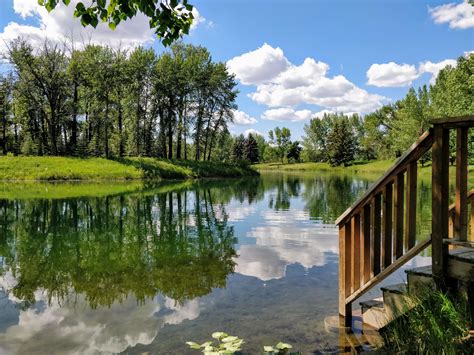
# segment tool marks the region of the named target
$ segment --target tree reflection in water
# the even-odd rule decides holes
[[[96,198],[45,200],[0,200],[0,254],[3,260],[3,272],[10,270],[17,282],[11,291],[15,297],[23,301],[23,307],[34,304],[36,290],[46,290],[50,302],[55,297],[63,302],[70,301],[73,293],[82,293],[91,307],[108,306],[117,301],[121,302],[132,292],[140,303],[159,294],[181,302],[208,294],[214,288],[225,287],[227,275],[233,272],[236,240],[233,229],[227,222],[228,216],[222,203],[215,203],[212,190],[208,185],[191,191],[185,190],[155,194],[145,193]]]

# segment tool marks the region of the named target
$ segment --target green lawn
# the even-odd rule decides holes
[[[273,163],[266,163],[253,165],[254,168],[260,171],[276,170],[283,171],[332,171],[336,171],[356,173],[360,172],[373,173],[378,173],[383,174],[386,170],[392,166],[395,160],[379,160],[381,161],[361,162],[355,162],[353,165],[346,167],[341,166],[337,167],[333,167],[327,163],[319,163],[311,162],[287,164]]]
[[[230,177],[239,177],[259,174],[254,169],[215,162],[175,161],[160,160],[153,158],[123,158],[114,160],[101,158],[89,158],[85,159],[65,157],[0,157],[0,180],[43,181],[84,180],[135,180],[150,179],[154,180],[169,179],[207,178]]]
[[[332,167],[327,163],[316,163],[312,162],[287,164],[271,163],[255,164],[252,167],[261,172],[270,171],[295,172],[336,172],[361,175],[375,179],[381,176],[394,164],[396,160],[379,160],[381,161],[360,162],[356,162],[352,165],[347,167],[340,166],[336,167]],[[424,167],[419,166],[418,170],[420,178],[424,180],[431,178],[431,165],[428,165]],[[474,187],[474,166],[471,164],[468,168],[469,174],[469,182],[470,186]],[[450,166],[450,180],[454,182],[455,174],[455,166]]]

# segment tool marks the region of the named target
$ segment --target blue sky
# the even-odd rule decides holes
[[[460,1],[366,0],[362,1],[324,0],[283,1],[277,0],[193,0],[199,14],[197,24],[185,41],[207,47],[215,60],[227,62],[230,69],[239,79],[239,109],[232,132],[239,133],[252,129],[265,134],[277,125],[291,128],[294,138],[300,138],[305,123],[312,117],[320,115],[323,111],[368,113],[382,104],[402,98],[410,86],[417,86],[431,82],[438,70],[458,57],[474,50],[474,17],[471,6]],[[38,41],[45,37],[56,39],[73,34],[76,38],[86,33],[70,15],[71,9],[60,8],[49,14],[37,8],[36,0],[0,0],[0,42],[19,35]],[[86,32],[94,41],[113,45],[118,41],[125,46],[140,44],[150,45],[161,52],[162,46],[155,41],[142,18],[137,18],[113,33],[101,26],[96,32]]]

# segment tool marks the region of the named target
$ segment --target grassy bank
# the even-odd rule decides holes
[[[271,163],[256,164],[252,166],[255,169],[262,172],[268,171],[273,172],[277,171],[286,172],[307,172],[311,173],[324,172],[334,172],[352,174],[368,177],[375,179],[381,176],[394,164],[396,160],[379,160],[381,161],[359,162],[355,162],[353,165],[345,167],[343,166],[333,167],[327,163],[316,163],[312,162],[287,164]],[[424,180],[431,178],[431,164],[426,164],[428,165],[423,167],[419,166],[418,171],[419,177]],[[468,168],[470,185],[474,187],[474,166],[470,165]],[[455,172],[455,166],[450,166],[450,179],[454,182]]]
[[[215,178],[253,176],[258,174],[254,169],[215,162],[175,161],[170,161],[151,158],[123,158],[114,160],[99,158],[90,158],[86,159],[59,157],[0,157],[0,180],[7,181],[47,181],[70,180],[135,180],[150,179],[154,180],[167,179]]]
[[[343,166],[333,167],[327,163],[321,163],[311,162],[287,164],[273,163],[266,163],[253,165],[254,168],[260,171],[300,171],[315,172],[320,171],[341,172],[358,173],[360,172],[378,174],[382,174],[394,164],[394,160],[380,160],[382,161],[361,162],[357,162],[350,166],[345,167]]]

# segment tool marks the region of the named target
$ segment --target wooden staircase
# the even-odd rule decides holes
[[[468,163],[468,129],[474,126],[474,116],[433,120],[433,127],[423,135],[366,193],[338,218],[340,252],[339,275],[339,311],[344,326],[352,329],[358,313],[364,326],[374,329],[380,329],[415,305],[412,296],[422,287],[455,288],[462,284],[474,290],[474,190],[469,192],[467,187]],[[418,240],[416,227],[417,191],[417,169],[420,158],[431,150],[432,157],[432,234],[423,240]],[[352,311],[352,304],[362,296],[430,245],[432,249],[432,265],[406,270],[407,283],[381,287],[382,297],[362,302],[360,313]],[[449,137],[451,129],[456,131],[456,174],[454,203],[449,206]],[[468,209],[471,215],[471,232],[468,240]],[[470,303],[474,302],[474,291],[470,295]]]

